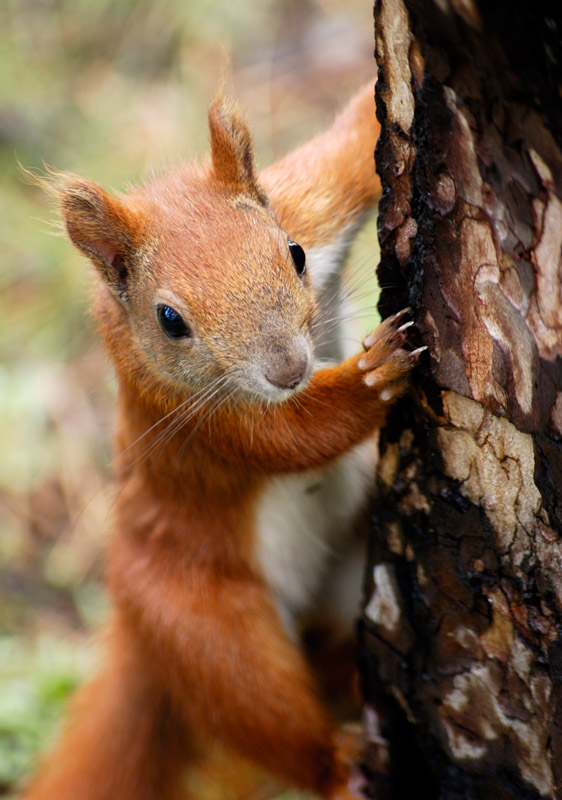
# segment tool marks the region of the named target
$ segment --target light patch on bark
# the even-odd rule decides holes
[[[397,583],[393,565],[388,563],[380,563],[374,567],[373,572],[374,590],[365,610],[366,617],[377,627],[381,637],[392,644],[395,649],[402,653],[406,653],[412,646],[414,639],[413,633],[403,609],[401,594]]]
[[[475,666],[471,671],[454,676],[451,689],[445,696],[439,717],[445,732],[447,745],[454,758],[461,761],[481,759],[488,754],[489,744],[503,737],[509,737],[514,750],[518,755],[518,763],[523,779],[537,789],[541,795],[552,796],[554,782],[550,760],[547,749],[547,736],[543,719],[536,712],[535,698],[531,695],[523,696],[524,707],[515,714],[511,708],[503,702],[505,687],[498,684],[497,672],[491,662]],[[513,664],[508,665],[508,672],[515,671],[518,661],[520,670],[529,680],[531,655],[524,645],[515,640],[513,644]],[[475,708],[481,711],[477,714],[473,713]],[[545,692],[542,685],[540,691]]]
[[[473,401],[449,390],[443,394],[445,410],[450,422],[450,427],[438,429],[437,433],[447,475],[460,482],[460,492],[476,505],[482,506],[496,535],[498,551],[513,567],[522,569],[525,557],[532,551],[530,538],[535,533],[537,516],[541,507],[541,496],[533,481],[534,469],[534,453],[532,436],[519,431],[505,419],[496,417]]]
[[[480,637],[480,643],[487,656],[502,663],[507,664],[512,654],[515,633],[505,597],[500,589],[495,588],[488,592],[488,598],[492,607],[492,623]]]
[[[412,241],[417,234],[418,228],[416,221],[411,217],[406,219],[405,223],[398,229],[397,234],[395,249],[396,254],[401,264],[405,263],[410,258]]]
[[[455,175],[453,180],[456,194],[462,198],[465,202],[476,208],[480,208],[482,204],[482,180],[479,170],[474,138],[469,111],[463,101],[455,91],[450,86],[444,86],[443,90],[447,106],[453,117],[456,147],[458,148],[459,157],[456,164]]]
[[[434,0],[436,6],[444,13],[449,13],[450,9],[447,0]]]
[[[558,608],[562,610],[562,543],[557,533],[551,528],[540,521],[538,523],[539,534],[534,539],[535,554],[540,562],[543,570],[545,574],[549,579],[557,600]]]
[[[470,653],[473,658],[482,658],[484,654],[480,641],[474,630],[464,626],[459,626],[452,632],[456,640],[467,653]]]
[[[562,201],[551,191],[542,218],[542,228],[539,242],[535,248],[537,289],[537,302],[540,319],[547,330],[540,333],[537,343],[542,356],[548,358],[553,358],[560,354],[560,346],[562,339]]]
[[[384,563],[375,566],[373,572],[374,590],[370,600],[365,610],[366,616],[375,624],[382,627],[391,635],[396,633],[401,620],[401,610],[397,585],[391,565]]]
[[[482,31],[482,20],[479,12],[475,4],[472,0],[451,0],[451,6],[464,21],[472,27],[479,31]]]
[[[487,749],[486,745],[477,744],[469,739],[466,732],[452,725],[447,719],[443,718],[442,723],[446,733],[448,747],[453,757],[461,761],[470,760],[477,760],[483,757],[486,753]]]
[[[547,189],[552,190],[555,186],[551,170],[535,149],[531,147],[528,151],[529,157],[532,162],[534,167],[541,182]]]
[[[411,76],[409,60],[409,54],[411,39],[408,14],[402,0],[379,0],[380,8],[378,19],[378,29],[384,29],[384,35],[378,36],[377,43],[382,50],[379,56],[379,62],[384,61],[386,69],[386,76],[389,91],[384,93],[388,104],[388,113],[393,122],[401,127],[404,132],[409,133],[414,118],[414,101],[411,85]],[[387,41],[391,45],[386,47]]]
[[[477,294],[482,304],[482,317],[491,338],[497,341],[509,362],[513,377],[515,394],[520,407],[525,414],[530,414],[532,410],[535,363],[535,344],[531,333],[524,320],[496,283],[485,281],[475,286]]]
[[[460,318],[465,321],[462,343],[467,375],[472,393],[475,398],[481,400],[493,398],[503,407],[506,403],[505,392],[493,378],[492,373],[493,344],[484,324],[486,318],[487,306],[482,297],[478,308],[466,304],[466,297],[463,292],[457,296]],[[462,269],[465,273],[474,270],[473,275],[467,276],[463,283],[478,284],[482,274],[491,277],[497,270],[497,261],[496,250],[490,226],[486,222],[465,218],[460,226],[461,258]],[[478,358],[472,358],[476,341],[478,348]],[[443,294],[447,296],[446,289]]]
[[[448,213],[453,209],[456,199],[456,187],[453,179],[447,172],[442,172],[438,177],[435,186],[436,198],[435,196],[434,201],[438,201],[440,212],[444,215]]]
[[[398,443],[392,443],[386,447],[379,460],[377,468],[377,474],[386,486],[391,487],[396,479],[397,474],[400,462],[400,452]]]
[[[400,502],[400,509],[406,513],[411,513],[415,511],[422,511],[429,515],[431,509],[431,505],[427,496],[420,491],[419,484],[413,480],[409,483],[408,492]]]
[[[389,522],[387,525],[387,544],[390,552],[400,556],[404,555],[405,545],[403,533],[400,525],[396,522]]]

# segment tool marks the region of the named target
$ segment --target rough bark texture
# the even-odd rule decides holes
[[[392,798],[562,798],[562,134],[561,66],[562,5],[498,0],[377,0],[375,11],[379,76],[377,101],[383,130],[376,157],[384,192],[380,210],[382,315],[412,305],[421,342],[429,347],[429,356],[417,379],[414,397],[400,405],[392,419],[381,456],[381,495],[374,527],[365,614],[362,624],[364,684],[368,702],[386,705],[387,725],[395,765]]]

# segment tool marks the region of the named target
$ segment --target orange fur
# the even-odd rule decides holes
[[[308,275],[298,276],[287,245],[287,235],[307,248],[329,243],[344,226],[354,223],[377,199],[379,190],[372,159],[377,132],[371,86],[349,105],[327,132],[256,177],[251,135],[242,117],[220,101],[210,109],[212,161],[207,167],[185,166],[118,200],[90,182],[66,178],[59,190],[60,206],[70,239],[93,261],[99,275],[94,310],[119,379],[119,408],[116,441],[118,493],[107,578],[115,606],[104,672],[77,695],[65,736],[26,793],[27,800],[167,800],[182,796],[183,767],[197,758],[202,741],[215,738],[294,785],[329,798],[348,798],[349,742],[342,738],[322,701],[301,650],[287,634],[256,554],[255,505],[265,483],[275,474],[326,467],[383,424],[389,401],[404,392],[414,358],[403,350],[404,335],[395,319],[380,327],[364,353],[310,375],[317,300]],[[173,306],[181,315],[191,334],[175,339],[164,334],[157,321],[157,306]],[[289,386],[292,373],[298,374],[299,387]]]

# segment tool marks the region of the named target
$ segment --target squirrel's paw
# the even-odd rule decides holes
[[[335,738],[335,754],[341,776],[340,780],[330,795],[330,800],[361,800],[366,797],[362,790],[364,781],[359,770],[359,765],[365,749],[365,735],[360,725],[348,724],[338,731]]]
[[[364,374],[363,379],[366,385],[378,391],[378,399],[384,403],[393,402],[405,392],[408,386],[408,374],[418,361],[420,355],[427,347],[422,347],[412,351],[405,350],[403,346],[406,341],[408,329],[413,325],[413,321],[403,322],[404,318],[411,310],[407,308],[383,321],[376,330],[364,339],[363,344],[365,351],[356,364]]]
[[[380,750],[383,756],[376,759],[376,770],[384,773],[388,773],[388,745],[386,741],[378,737],[375,743],[359,724],[347,724],[337,733],[335,741],[336,753],[336,758],[343,772],[346,776],[333,791],[330,796],[330,800],[365,800],[367,796],[367,779],[360,765],[373,761],[372,754],[373,749]]]

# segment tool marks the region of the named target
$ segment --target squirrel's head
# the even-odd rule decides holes
[[[306,269],[304,252],[280,226],[255,175],[252,135],[240,114],[223,101],[217,101],[210,107],[211,161],[207,167],[183,166],[124,197],[116,198],[89,181],[67,176],[58,183],[58,199],[69,239],[94,263],[101,280],[95,308],[106,340],[120,372],[141,390],[182,397],[202,391],[202,398],[216,390],[241,398],[258,397],[270,401],[282,401],[304,386],[312,374],[314,353],[310,328],[315,310],[315,298]]]

